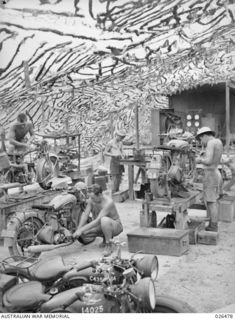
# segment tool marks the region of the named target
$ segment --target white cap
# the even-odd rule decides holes
[[[198,130],[196,135],[196,139],[200,138],[198,137],[204,134],[210,133],[214,135],[215,137],[215,132],[208,127],[203,127],[199,129]]]

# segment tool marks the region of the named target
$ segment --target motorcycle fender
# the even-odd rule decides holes
[[[78,271],[74,269],[71,270],[66,273],[63,277],[63,278],[65,281],[69,281],[73,279],[84,279],[88,282],[90,282],[89,279],[90,275],[92,275],[93,274],[92,269],[91,267],[84,270]]]
[[[15,233],[15,231],[9,230],[4,230],[6,229],[2,230],[1,237],[4,238],[4,246],[7,247],[13,245],[14,241]]]
[[[27,211],[23,212],[16,212],[14,216],[13,216],[9,222],[9,223],[13,223],[14,221],[14,219],[16,219],[20,221],[22,224],[28,217],[32,217],[37,218],[42,221],[43,224],[44,222],[44,212],[42,213],[43,212],[31,211]]]

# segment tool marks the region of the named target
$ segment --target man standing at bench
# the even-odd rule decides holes
[[[110,171],[112,183],[112,193],[118,192],[121,183],[123,171],[124,171],[124,166],[120,164],[120,159],[124,157],[123,148],[123,144],[122,142],[126,135],[126,133],[122,130],[116,130],[115,135],[115,137],[110,141],[108,143],[105,149],[104,155],[106,156],[110,156],[111,157],[110,166]]]
[[[123,231],[123,227],[116,207],[114,202],[111,198],[107,196],[102,194],[102,187],[95,183],[92,187],[92,191],[85,210],[81,217],[78,227],[76,231],[73,235],[73,237],[78,239],[81,243],[86,244],[90,243],[95,240],[96,236],[103,237],[104,241],[103,244],[105,248],[104,256],[109,256],[112,252],[112,245],[110,241],[113,237],[119,235]],[[88,222],[90,213],[92,214],[91,222]]]
[[[204,167],[204,179],[203,184],[204,200],[207,210],[207,214],[210,220],[209,225],[205,230],[210,231],[218,232],[218,210],[217,199],[218,199],[222,189],[222,178],[218,168],[219,163],[220,163],[223,151],[223,145],[221,141],[215,137],[215,132],[208,127],[202,127],[197,131],[196,139],[200,139],[201,143],[205,148],[205,153],[201,156],[196,159],[196,163],[201,163]]]
[[[6,152],[5,139],[5,132],[4,128],[0,126],[0,139],[1,137],[0,146],[0,172],[4,171],[4,170],[9,168],[10,166],[9,158],[8,157]]]
[[[13,153],[15,150],[17,153],[24,152],[30,147],[30,141],[33,140],[34,136],[34,131],[32,122],[28,121],[27,118],[26,114],[22,113],[20,113],[17,117],[17,121],[13,124],[11,126],[9,130],[8,138],[11,145],[10,150],[9,148],[9,153]],[[31,137],[27,142],[26,138],[26,135],[29,133]]]

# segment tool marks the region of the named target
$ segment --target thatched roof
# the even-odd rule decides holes
[[[27,110],[39,129],[43,120],[45,126],[59,129],[66,116],[70,116],[70,126],[83,131],[83,136],[104,135],[119,121],[129,128],[133,127],[134,105],[139,104],[144,115],[153,107],[164,107],[168,104],[165,96],[205,84],[213,84],[226,81],[234,75],[235,11],[234,0],[210,0],[206,1],[196,0],[80,0],[8,0],[6,5],[0,9],[1,25],[0,77],[1,123],[7,126],[15,118],[16,112]],[[24,70],[28,70],[29,78],[25,79]],[[148,125],[148,115],[144,121]]]

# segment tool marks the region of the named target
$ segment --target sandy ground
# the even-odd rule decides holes
[[[172,256],[158,255],[159,265],[160,266],[158,279],[156,283],[157,293],[170,295],[177,298],[185,301],[194,308],[197,312],[204,313],[210,313],[218,309],[235,303],[235,291],[234,287],[235,279],[235,220],[231,223],[219,222],[219,234],[220,238],[219,243],[215,246],[201,245],[203,244],[191,245],[187,253],[179,257]],[[74,262],[102,257],[102,250],[97,246],[102,239],[97,239],[95,242],[87,246],[83,246],[77,242],[70,246],[62,249],[58,249],[41,255],[41,257],[58,254],[62,255],[68,264]],[[139,226],[139,214],[141,202],[127,200],[123,203],[118,203],[117,205],[124,227],[123,233],[119,236],[119,240],[126,242],[122,251],[123,257],[127,257],[131,255],[128,251],[127,246],[127,238],[126,234]],[[189,216],[205,216],[205,211],[189,210]],[[6,248],[0,247],[0,259],[8,256],[8,252]]]

